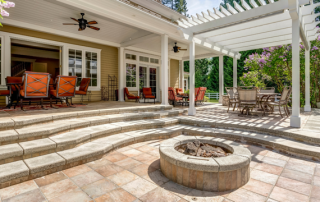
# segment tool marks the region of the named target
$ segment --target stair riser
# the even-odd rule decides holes
[[[80,139],[78,139],[73,143],[64,143],[60,144],[58,143],[54,143],[54,148],[52,148],[48,149],[49,145],[48,147],[38,148],[35,149],[34,152],[30,151],[26,152],[20,144],[21,149],[22,148],[23,152],[21,152],[21,155],[0,160],[0,165],[20,160],[32,158],[49,154],[74,148],[82,145],[89,142],[105,137],[121,133],[129,132],[137,130],[151,129],[158,128],[169,127],[177,124],[172,124],[168,123],[170,124],[165,124],[159,125],[151,124],[139,126],[127,127],[122,127],[124,128],[119,127],[116,131],[99,131],[99,133],[93,134],[89,134]],[[51,139],[53,142],[55,141]]]
[[[210,127],[210,128],[225,129],[234,130],[234,129],[243,131],[248,132],[252,132],[261,133],[273,136],[276,136],[293,140],[300,142],[308,143],[310,144],[319,145],[320,147],[320,138],[316,138],[308,137],[298,134],[282,131],[270,129],[256,127],[254,126],[249,126],[232,124],[218,123],[211,123],[203,121],[202,122],[196,121],[191,121],[180,119],[180,124],[207,128]]]
[[[132,117],[117,117],[104,120],[97,120],[85,122],[78,123],[62,126],[52,129],[46,129],[40,130],[33,132],[26,131],[20,132],[19,130],[15,131],[16,134],[11,136],[11,137],[4,141],[0,141],[0,145],[6,145],[16,143],[29,141],[46,138],[56,135],[57,135],[74,130],[82,129],[87,127],[101,125],[110,123],[114,123],[123,121],[144,120],[157,119],[170,117],[182,115],[178,113],[172,113],[172,114],[161,116],[157,116],[143,117],[137,116],[136,118]],[[41,123],[39,126],[41,127]]]

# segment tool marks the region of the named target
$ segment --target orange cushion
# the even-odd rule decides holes
[[[156,96],[148,95],[143,96],[146,98],[150,98],[154,99],[155,97]]]
[[[84,91],[76,91],[75,94],[78,95],[86,95],[86,92]]]
[[[40,92],[34,93],[28,92],[28,97],[45,97],[44,93],[38,93]],[[25,97],[25,92],[22,90],[20,90],[20,95],[23,97]]]
[[[130,94],[129,92],[128,97],[135,97],[137,96],[131,93]]]
[[[8,90],[0,90],[0,96],[5,96],[10,95],[10,91]]]
[[[60,97],[74,97],[74,94],[72,93],[70,93],[66,92],[68,93],[63,93],[58,96]],[[50,94],[56,97],[57,93],[56,90],[50,90]]]

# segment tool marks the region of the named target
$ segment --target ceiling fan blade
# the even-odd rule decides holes
[[[73,20],[77,22],[80,22],[76,19],[74,18],[70,18]]]
[[[181,47],[178,47],[176,48],[181,49]]]
[[[187,49],[178,49],[182,51],[187,51]]]
[[[78,31],[83,31],[83,29],[79,28]]]
[[[89,21],[91,22],[87,22],[87,24],[99,24],[95,21]]]
[[[99,28],[92,26],[86,26],[97,31],[101,30],[99,29],[101,28]]]
[[[79,24],[69,23],[63,23],[63,25],[77,25]]]

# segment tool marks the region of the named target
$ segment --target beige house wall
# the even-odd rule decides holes
[[[170,62],[170,83],[169,87],[178,88],[179,88],[179,60],[177,60],[171,59]]]
[[[6,32],[33,37],[49,40],[61,42],[71,44],[83,46],[94,48],[101,49],[101,86],[107,86],[108,78],[108,74],[115,75],[118,79],[118,48],[89,42],[75,39],[73,38],[64,37],[52,34],[25,29],[11,26],[7,25],[2,26],[4,27],[0,27],[0,31]],[[101,100],[101,95],[100,91],[92,91],[91,101],[97,101]],[[4,98],[1,97],[0,104],[4,105]],[[80,95],[75,97],[74,102],[80,99]],[[84,99],[87,100],[86,96]]]

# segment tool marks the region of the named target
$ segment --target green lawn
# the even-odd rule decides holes
[[[214,103],[219,103],[219,100],[215,99],[210,99],[209,102]]]

